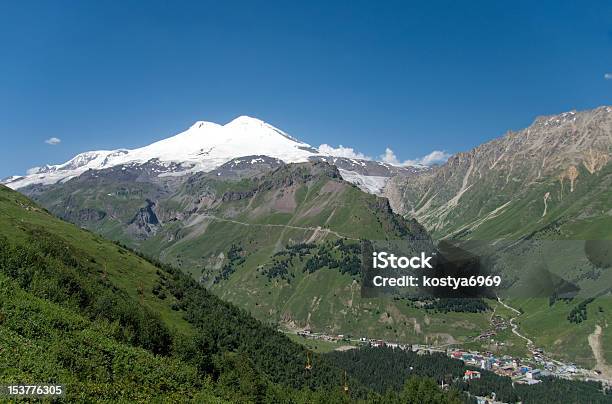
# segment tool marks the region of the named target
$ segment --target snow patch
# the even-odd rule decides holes
[[[377,176],[369,176],[363,175],[353,171],[343,170],[345,169],[339,169],[340,174],[345,181],[352,183],[356,185],[361,189],[366,192],[371,193],[377,195],[382,195],[382,191],[384,187],[389,179],[389,177]]]

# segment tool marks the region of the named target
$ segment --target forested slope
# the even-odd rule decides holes
[[[348,396],[342,389],[343,371],[328,360],[317,355],[315,369],[305,371],[306,350],[273,329],[262,324],[246,313],[209,293],[190,277],[177,270],[149,261],[122,247],[53,217],[24,197],[0,186],[0,348],[0,379],[4,383],[60,383],[66,385],[67,400],[89,402],[96,399],[136,401],[259,402],[340,402],[362,400],[377,402],[381,398],[353,379],[347,380],[351,387]]]

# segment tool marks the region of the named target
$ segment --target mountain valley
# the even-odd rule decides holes
[[[197,121],[187,132],[140,149],[85,153],[64,164],[40,168],[23,177],[13,177],[5,183],[32,198],[55,215],[183,270],[218,296],[252,313],[256,318],[289,331],[308,330],[431,345],[470,344],[488,326],[494,302],[484,300],[477,310],[458,307],[448,310],[440,306],[402,300],[361,298],[358,240],[480,239],[612,240],[612,163],[612,107],[602,107],[592,110],[539,118],[531,126],[451,157],[447,163],[432,167],[398,167],[383,163],[325,155],[264,122],[243,116],[224,126]],[[550,303],[546,298],[510,302],[526,312],[517,322],[537,343],[560,357],[594,367],[596,358],[586,342],[596,326],[601,325],[603,346],[612,346],[612,333],[606,327],[612,305],[608,294],[588,304],[588,319],[572,325],[567,319],[579,302]],[[527,349],[510,336],[499,349],[511,353]],[[612,351],[602,354],[612,364]]]

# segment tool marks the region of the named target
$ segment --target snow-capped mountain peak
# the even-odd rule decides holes
[[[178,134],[143,147],[131,150],[125,149],[92,151],[81,153],[63,164],[42,166],[29,170],[25,177],[12,177],[4,183],[15,190],[33,184],[47,185],[69,180],[89,170],[99,170],[122,165],[140,165],[153,161],[159,168],[159,176],[172,176],[185,175],[195,172],[209,172],[238,157],[258,155],[278,159],[286,163],[306,162],[310,160],[324,160],[353,173],[345,176],[358,185],[369,184],[366,188],[373,193],[383,185],[385,180],[390,174],[381,175],[380,170],[386,168],[388,172],[392,167],[382,167],[379,163],[340,158],[323,152],[289,135],[283,131],[261,120],[247,116],[239,116],[225,125],[204,121],[197,121],[186,130]],[[377,173],[367,173],[368,166]],[[374,178],[377,185],[373,188],[371,184]],[[364,175],[372,178],[363,180]]]
[[[269,135],[280,135],[296,142],[301,143],[300,141],[281,130],[259,119],[244,115],[236,118],[225,125],[224,126],[226,127],[244,131],[251,133],[259,131],[267,133]]]
[[[197,121],[185,131],[173,136],[140,148],[129,150],[125,149],[92,151],[81,153],[65,163],[32,168],[24,177],[12,177],[5,183],[12,188],[20,188],[33,184],[50,184],[70,179],[90,169],[97,170],[125,164],[142,164],[154,159],[163,165],[178,163],[185,169],[184,173],[200,171],[210,171],[234,158],[249,155],[264,155],[280,159],[285,162],[304,162],[314,155],[318,155],[317,151],[308,145],[293,138],[284,132],[261,120],[246,116],[241,116],[224,125],[205,121]]]
[[[191,130],[200,129],[208,127],[219,127],[222,126],[218,124],[213,122],[205,121],[196,121],[189,129]]]
[[[245,115],[241,115],[231,121],[224,126],[234,126],[238,125],[247,126],[263,126],[268,125],[267,123],[257,118],[252,117]]]

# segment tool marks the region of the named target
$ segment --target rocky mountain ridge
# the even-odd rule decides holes
[[[528,128],[515,132],[510,131],[504,136],[481,145],[468,152],[458,153],[452,157],[443,165],[409,176],[398,175],[388,182],[384,191],[396,212],[419,220],[431,231],[442,236],[449,236],[476,229],[484,223],[499,216],[514,204],[527,199],[536,204],[540,217],[550,215],[552,206],[559,203],[582,187],[581,192],[592,192],[595,188],[586,186],[587,179],[601,172],[611,162],[612,148],[612,107],[604,106],[593,110],[578,112],[574,111],[552,116],[539,117]],[[529,193],[535,189],[542,189],[537,193],[537,201]],[[497,236],[510,236],[513,232],[499,232]]]

